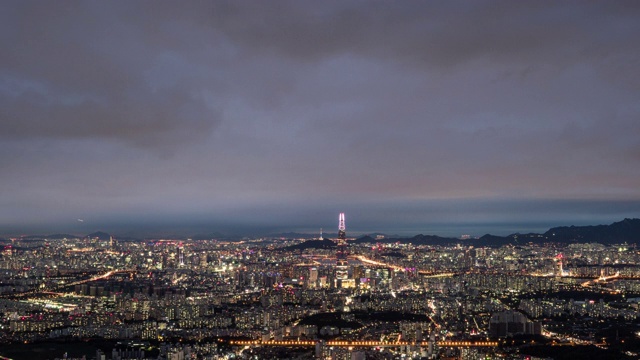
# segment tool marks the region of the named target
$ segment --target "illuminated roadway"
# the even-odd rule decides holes
[[[596,279],[590,280],[585,282],[580,285],[584,287],[589,287],[592,285],[597,284],[595,283],[605,282],[609,280],[620,278],[620,274],[618,271],[616,274],[609,276],[602,276]]]
[[[115,274],[120,273],[126,273],[135,272],[135,270],[112,270],[100,275],[95,276],[91,278],[77,281],[70,283],[61,284],[56,287],[56,289],[60,289],[63,288],[82,284],[108,278]]]
[[[115,274],[122,273],[127,273],[136,271],[134,270],[112,270],[100,275],[95,276],[87,279],[75,281],[70,283],[59,284],[52,288],[44,290],[34,289],[20,293],[7,294],[3,294],[0,298],[15,297],[24,297],[40,293],[47,294],[59,294],[54,291],[73,286],[95,281],[105,279],[110,277]]]
[[[364,341],[349,341],[333,340],[322,343],[324,346],[347,347],[389,347],[412,346],[421,346],[428,347],[429,341],[417,342],[404,342],[406,341],[392,342]],[[247,340],[232,340],[228,344],[238,346],[278,346],[293,347],[298,346],[307,347],[314,346],[319,343],[316,341],[285,340],[281,341],[269,340],[271,341]],[[497,341],[439,341],[435,344],[440,347],[496,347],[500,345]]]
[[[370,259],[363,256],[355,256],[355,258],[364,263],[372,265],[388,267],[393,268],[400,271],[405,271],[406,269],[400,266],[395,265],[381,262]],[[437,273],[421,270],[417,272],[422,275],[426,275],[426,277],[450,277],[456,275],[456,273],[450,272],[441,273]]]

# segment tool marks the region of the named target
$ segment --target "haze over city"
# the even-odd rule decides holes
[[[372,1],[193,1],[179,4],[161,1],[60,2],[4,1],[0,6],[0,43],[5,50],[0,56],[0,234],[107,231],[118,234],[193,233],[211,231],[249,233],[335,229],[335,213],[346,212],[351,234],[377,231],[404,234],[428,233],[446,235],[541,231],[557,225],[605,224],[640,214],[640,71],[640,7],[637,2],[475,1],[392,2]]]

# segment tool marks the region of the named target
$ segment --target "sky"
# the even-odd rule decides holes
[[[443,234],[447,235],[544,231],[550,226],[609,223],[640,214],[640,3],[636,1],[303,1],[4,1],[0,2],[0,172],[0,234],[106,231],[118,234],[228,232],[335,231],[339,212],[346,212],[347,231]]]

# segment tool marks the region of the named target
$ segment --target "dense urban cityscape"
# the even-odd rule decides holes
[[[325,239],[322,234],[313,239],[282,238],[121,240],[102,232],[79,237],[65,235],[37,236],[5,239],[0,260],[0,354],[12,358],[159,359],[448,359],[527,359],[560,357],[582,351],[598,358],[637,358],[640,351],[640,252],[634,244],[556,243],[546,238],[499,246],[476,246],[481,240],[465,235],[452,245],[416,245],[407,240],[390,242],[382,235],[347,238],[345,215],[340,214],[336,239]],[[637,225],[637,220],[628,219],[624,222]]]

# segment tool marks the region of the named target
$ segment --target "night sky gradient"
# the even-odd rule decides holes
[[[538,231],[557,225],[608,223],[640,214],[640,2],[636,1],[152,1],[5,1],[0,2],[0,187],[0,234],[106,231],[121,234],[197,233],[211,231],[242,233],[335,230],[339,211],[347,214],[347,232],[423,233],[449,235]]]

